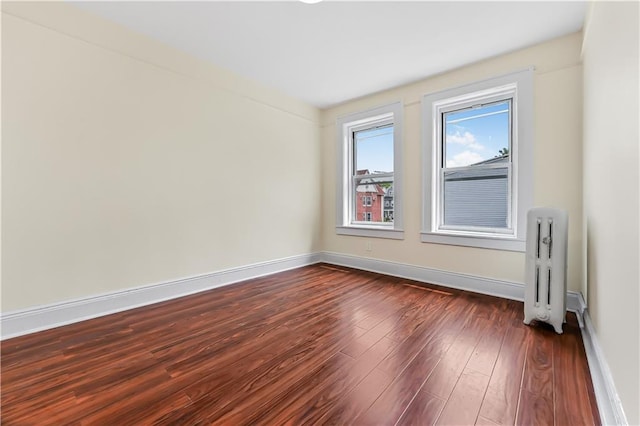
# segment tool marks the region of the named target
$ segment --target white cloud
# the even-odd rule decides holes
[[[470,149],[478,151],[485,149],[485,147],[477,141],[476,136],[466,130],[463,134],[459,131],[456,131],[455,134],[449,133],[446,136],[446,143],[450,143],[463,145]]]
[[[467,150],[455,155],[452,159],[448,159],[446,163],[447,167],[459,167],[466,166],[477,163],[485,159],[478,153]]]

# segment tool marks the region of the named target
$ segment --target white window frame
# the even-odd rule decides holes
[[[526,243],[526,214],[533,204],[533,67],[523,71],[425,95],[422,100],[423,122],[423,217],[421,242],[466,246],[524,252]],[[443,183],[441,178],[442,162],[442,114],[470,106],[488,103],[511,98],[512,129],[510,153],[509,206],[509,223],[507,228],[489,228],[450,226],[443,225],[442,187]]]
[[[396,239],[404,239],[404,232],[402,226],[402,204],[402,146],[403,106],[401,102],[397,102],[369,110],[347,115],[337,119],[337,172],[336,233],[342,235]],[[393,185],[394,191],[394,223],[360,222],[352,219],[356,208],[352,192],[354,166],[353,155],[353,132],[387,123],[393,124],[394,145],[393,149],[394,155]]]

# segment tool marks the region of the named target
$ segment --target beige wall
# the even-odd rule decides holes
[[[332,108],[319,115],[318,110],[64,4],[3,3],[3,301],[4,311],[118,290],[322,249],[507,280],[523,281],[523,253],[420,243],[421,181],[420,99],[423,94],[535,65],[535,204],[565,207],[570,213],[569,289],[581,290],[581,166],[581,95],[580,34],[575,34]],[[372,252],[365,252],[365,238],[335,235],[335,117],[400,99],[405,103],[405,241],[372,240]]]
[[[3,3],[2,28],[2,246],[2,312],[126,289],[320,250],[320,215],[319,112],[313,108],[64,4]]]
[[[625,411],[629,424],[640,424],[640,304],[639,195],[639,83],[639,6],[637,2],[618,3],[594,2],[586,23],[583,52],[584,74],[584,216],[586,221],[588,302],[597,337],[607,360]]]
[[[382,259],[443,270],[517,282],[524,282],[524,253],[421,243],[421,184],[422,166],[421,127],[421,98],[425,94],[523,69],[532,65],[536,67],[534,81],[535,113],[534,204],[541,206],[557,206],[568,210],[570,220],[569,243],[569,290],[580,291],[582,278],[582,161],[581,133],[582,71],[580,56],[581,34],[577,33],[559,39],[478,63],[409,85],[369,96],[323,111],[322,120],[323,186],[323,248],[329,251]],[[335,235],[336,174],[336,137],[335,120],[339,116],[367,109],[398,100],[404,101],[404,219],[405,241]],[[365,251],[365,241],[371,241],[372,252]]]

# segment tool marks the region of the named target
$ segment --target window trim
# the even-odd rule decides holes
[[[403,213],[402,208],[402,147],[403,107],[402,102],[398,101],[387,105],[339,117],[336,124],[337,138],[337,164],[336,219],[336,234],[343,235],[397,239],[404,239],[404,232],[402,226]],[[366,128],[376,123],[383,123],[387,121],[393,124],[394,145],[393,149],[394,155],[393,185],[394,191],[394,220],[393,224],[385,223],[354,223],[351,217],[351,212],[355,210],[350,190],[352,177],[350,173],[353,166],[352,137],[352,132]]]
[[[421,242],[466,246],[524,252],[526,239],[526,214],[533,204],[533,67],[529,69],[424,95],[422,99],[423,145],[423,205]],[[509,182],[511,194],[511,219],[512,231],[486,232],[491,229],[471,228],[455,229],[439,226],[441,202],[440,177],[441,168],[437,162],[441,157],[441,143],[442,137],[438,137],[442,125],[440,118],[442,113],[462,108],[474,103],[487,103],[512,96],[512,125],[513,129],[510,152],[511,158],[511,177]]]
[[[510,131],[508,148],[512,154],[518,137],[513,134],[513,129],[517,128],[514,124],[514,106],[517,95],[517,88],[515,83],[501,87],[475,93],[462,97],[462,101],[452,101],[448,99],[433,102],[434,106],[438,105],[434,114],[434,120],[437,119],[436,128],[435,153],[434,166],[434,188],[438,189],[437,193],[438,199],[431,200],[438,207],[433,209],[432,228],[433,232],[445,233],[449,231],[472,232],[478,235],[497,235],[509,236],[515,233],[517,222],[516,214],[517,200],[517,176],[515,172],[517,168],[513,166],[515,155],[510,154],[507,165],[501,163],[477,167],[471,166],[453,168],[445,166],[446,158],[446,145],[443,135],[445,134],[444,121],[446,114],[472,107],[480,103],[484,105],[509,100],[509,123]],[[445,207],[444,205],[445,175],[447,171],[463,171],[480,168],[485,169],[498,169],[507,168],[508,197],[507,202],[507,228],[497,228],[474,226],[450,225],[444,224]],[[440,107],[440,103],[445,105]]]

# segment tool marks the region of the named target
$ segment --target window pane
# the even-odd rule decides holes
[[[355,209],[354,216],[354,220],[361,221],[375,222],[389,224],[393,223],[393,213],[394,209],[393,194],[393,181],[387,177],[385,178],[355,178],[355,186],[354,203]]]
[[[478,107],[468,108],[443,114],[443,126],[445,138],[444,149],[444,160],[443,168],[471,166],[509,161],[510,139],[510,119],[511,99],[495,103],[487,104]]]
[[[500,228],[506,228],[508,219],[508,168],[485,168],[480,167],[471,169],[444,172],[444,225],[469,226]]]
[[[358,172],[370,173],[393,172],[393,125],[380,127],[354,132],[354,150],[355,170]]]

